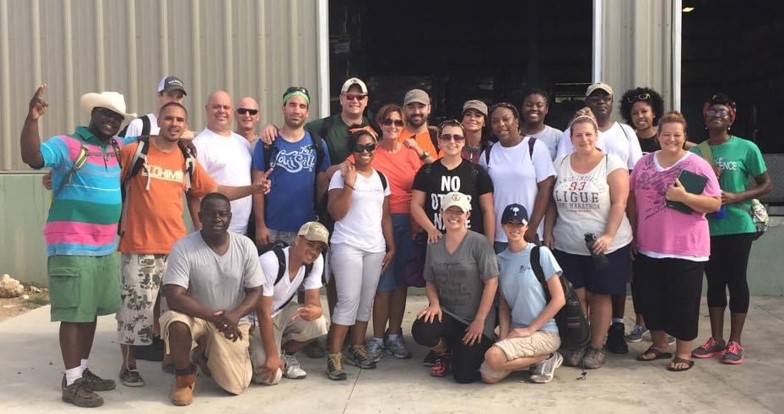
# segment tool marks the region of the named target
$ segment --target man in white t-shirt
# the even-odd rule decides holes
[[[327,333],[327,322],[323,314],[319,296],[324,260],[321,252],[328,248],[329,231],[319,222],[307,222],[301,226],[292,246],[284,247],[277,246],[258,257],[269,288],[265,289],[255,312],[251,317],[253,324],[250,334],[250,346],[254,382],[267,385],[276,385],[283,376],[292,379],[302,379],[307,375],[295,357],[295,353],[317,338]],[[304,291],[305,298],[303,304],[292,301],[301,287]]]
[[[159,127],[157,121],[157,115],[161,107],[171,102],[182,104],[187,93],[184,87],[182,80],[175,76],[170,75],[163,78],[159,83],[157,89],[157,97],[158,103],[155,111],[133,120],[127,126],[118,136],[158,135],[159,131]],[[191,134],[183,137],[192,138],[192,131],[186,131],[186,134]]]
[[[585,104],[594,112],[599,128],[599,137],[595,146],[607,153],[616,155],[626,164],[629,170],[633,169],[635,164],[643,156],[635,131],[629,126],[615,121],[611,118],[614,97],[612,88],[604,83],[598,82],[587,87]],[[567,127],[558,143],[556,161],[573,152],[570,134],[570,128]]]
[[[199,162],[219,185],[235,186],[246,186],[251,184],[251,160],[250,143],[243,137],[231,130],[233,118],[233,105],[230,95],[225,91],[219,90],[212,93],[209,97],[205,107],[207,118],[207,127],[193,140],[197,150],[197,158]],[[247,226],[252,209],[252,197],[245,197],[231,202],[232,216],[229,231],[246,235]],[[200,230],[201,224],[198,218],[199,200],[188,198],[189,208],[195,229]]]

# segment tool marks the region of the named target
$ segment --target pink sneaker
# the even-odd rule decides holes
[[[724,342],[718,342],[711,336],[706,342],[699,347],[693,350],[692,357],[697,358],[710,358],[724,355],[726,351],[726,346]]]
[[[736,365],[741,364],[744,360],[743,352],[743,348],[741,344],[736,341],[730,341],[724,354],[721,360],[722,363]]]

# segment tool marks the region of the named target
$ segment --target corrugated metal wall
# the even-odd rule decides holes
[[[313,102],[319,102],[317,78],[318,37],[317,0],[0,0],[0,171],[27,170],[19,158],[18,139],[30,96],[41,81],[48,84],[49,111],[40,123],[42,136],[71,132],[76,125],[86,123],[88,116],[79,110],[79,97],[84,93],[102,90],[115,90],[124,94],[130,112],[147,113],[155,109],[157,83],[166,74],[175,74],[183,80],[188,91],[185,105],[189,108],[191,129],[198,131],[204,127],[204,103],[210,91],[225,88],[235,100],[246,95],[255,96],[261,104],[262,120],[280,121],[280,98],[284,89],[291,85],[305,86],[311,93]]]

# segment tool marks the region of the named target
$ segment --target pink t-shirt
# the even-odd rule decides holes
[[[702,195],[720,197],[720,188],[713,170],[705,160],[688,152],[680,161],[665,170],[656,162],[655,153],[648,153],[635,166],[630,179],[630,186],[635,197],[637,218],[636,242],[639,251],[661,257],[692,258],[699,261],[706,261],[710,254],[710,237],[708,223],[705,214],[694,212],[687,214],[666,206],[665,194],[667,189],[684,169],[709,178]]]

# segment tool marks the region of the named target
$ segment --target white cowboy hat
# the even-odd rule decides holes
[[[136,118],[138,114],[132,113],[126,113],[126,104],[123,95],[117,92],[109,91],[98,93],[89,93],[82,95],[80,102],[83,111],[85,111],[88,115],[92,113],[93,109],[97,107],[105,108],[124,116],[124,123]]]

